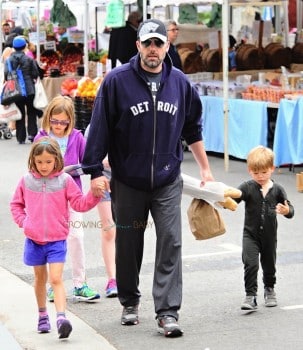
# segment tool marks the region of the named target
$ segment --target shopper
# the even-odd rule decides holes
[[[248,171],[252,179],[244,182],[238,188],[242,191],[242,196],[235,201],[245,201],[245,216],[243,232],[243,237],[242,258],[244,266],[244,278],[246,297],[241,306],[241,310],[253,310],[257,309],[257,300],[259,257],[262,267],[263,275],[265,306],[269,307],[273,307],[277,306],[277,300],[274,288],[276,281],[276,261],[277,239],[277,213],[291,219],[294,215],[294,208],[288,199],[285,191],[282,186],[272,180],[272,175],[274,171],[274,154],[272,150],[263,146],[258,146],[250,151],[247,158],[247,163]]]
[[[108,56],[112,64],[112,68],[115,68],[117,64],[117,59],[122,63],[127,63],[131,57],[133,57],[137,52],[136,44],[137,34],[137,30],[139,25],[142,21],[142,15],[139,11],[134,11],[129,14],[128,18],[124,27],[117,28],[113,28],[110,33],[109,47]]]
[[[100,200],[89,191],[87,195],[83,195],[81,191],[70,175],[63,172],[64,163],[58,142],[48,137],[43,137],[33,144],[31,150],[28,161],[28,167],[29,171],[19,182],[10,205],[14,220],[23,231],[26,236],[24,250],[24,264],[34,267],[34,287],[39,314],[37,331],[41,333],[46,333],[50,331],[51,327],[46,305],[46,285],[48,276],[54,292],[54,299],[57,316],[57,326],[59,338],[68,338],[72,330],[72,325],[65,315],[66,305],[65,291],[62,278],[66,252],[66,239],[68,235],[69,205],[76,211],[87,211],[94,207]]]
[[[182,294],[181,225],[181,210],[182,180],[180,174],[180,167],[183,156],[181,136],[187,141],[199,165],[203,183],[213,179],[202,140],[202,127],[201,120],[202,108],[199,95],[182,72],[173,67],[169,58],[166,54],[169,46],[166,29],[162,22],[154,19],[144,21],[139,27],[137,44],[138,54],[127,63],[109,72],[103,81],[95,100],[87,143],[82,164],[85,173],[91,174],[91,191],[101,194],[98,189],[99,183],[106,182],[106,189],[111,191],[113,213],[116,225],[116,274],[119,300],[123,307],[121,325],[135,325],[139,323],[138,310],[141,294],[139,288],[139,274],[143,257],[144,233],[150,212],[155,224],[157,238],[153,290],[153,295],[158,329],[168,337],[182,336],[183,332],[178,323],[178,312],[181,306]],[[112,172],[110,184],[104,175],[102,161],[107,154]]]
[[[85,140],[81,131],[75,129],[74,103],[70,97],[57,95],[52,100],[44,111],[41,127],[42,127],[35,139],[36,140],[44,136],[49,136],[55,139],[59,144],[64,161],[65,166],[80,164],[82,161],[85,145]],[[70,256],[72,265],[72,275],[74,288],[73,293],[75,298],[80,301],[90,301],[100,299],[100,295],[94,290],[89,287],[86,282],[85,263],[84,236],[84,232],[82,224],[83,218],[82,213],[77,212],[70,206],[69,230],[69,234],[67,242],[68,246],[68,252]],[[73,174],[73,178],[78,186],[82,191],[82,185],[80,175]],[[54,301],[54,292],[51,287],[48,291],[48,297],[49,301]]]
[[[178,37],[179,29],[177,25],[176,21],[169,19],[171,20],[166,20],[164,23],[166,27],[168,38],[168,40],[170,44],[168,53],[171,59],[174,66],[179,69],[182,70],[182,64],[180,56],[175,45],[176,41]]]
[[[19,144],[24,144],[26,140],[26,136],[31,143],[33,141],[38,129],[37,124],[37,109],[33,106],[33,102],[35,95],[35,88],[34,84],[36,79],[39,77],[39,73],[36,62],[35,60],[25,55],[24,50],[27,44],[25,38],[22,36],[16,36],[13,40],[13,47],[15,51],[10,54],[9,58],[13,71],[19,66],[22,72],[25,81],[26,97],[16,103],[22,115],[21,120],[16,121],[16,137]],[[7,60],[6,58],[4,72],[5,80],[7,79],[8,69]],[[27,127],[27,133],[25,132]]]

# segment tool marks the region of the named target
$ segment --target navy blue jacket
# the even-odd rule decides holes
[[[140,57],[138,53],[130,62],[114,69],[106,75],[98,92],[94,105],[89,133],[82,165],[84,172],[95,178],[102,175],[102,161],[107,153],[112,171],[112,177],[129,186],[141,190],[149,190],[164,186],[174,181],[180,173],[180,166],[183,159],[181,136],[190,144],[202,140],[202,106],[199,95],[182,72],[173,67],[170,58],[166,56],[163,66],[161,83],[154,103],[152,95],[140,66]]]

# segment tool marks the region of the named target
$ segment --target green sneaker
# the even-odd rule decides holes
[[[87,301],[85,302],[93,301],[99,299],[100,299],[100,295],[95,291],[87,286],[86,282],[81,288],[76,288],[75,286],[73,293],[75,302],[76,301]]]
[[[47,298],[49,302],[54,302],[54,292],[52,288],[50,287],[47,291]]]

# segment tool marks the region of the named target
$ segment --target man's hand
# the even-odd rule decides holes
[[[207,181],[214,181],[214,178],[210,170],[209,169],[207,170],[202,169],[201,171],[200,169],[201,180],[202,178],[201,183],[200,187],[201,186],[204,186]]]
[[[108,179],[104,176],[100,176],[102,177],[98,177],[91,180],[91,190],[94,196],[103,198],[105,192],[107,191],[110,192],[110,185]]]

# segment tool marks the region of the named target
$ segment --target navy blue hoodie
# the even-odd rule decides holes
[[[140,57],[138,53],[128,63],[114,69],[106,75],[95,99],[90,128],[82,165],[85,173],[90,174],[92,179],[102,175],[102,161],[107,154],[110,162],[113,177],[130,187],[147,191],[161,187],[173,182],[180,173],[180,166],[183,159],[181,136],[190,144],[202,140],[202,107],[199,95],[184,74],[172,66],[170,59],[167,55],[164,61],[160,86],[158,90],[155,103],[145,77],[140,66]]]

